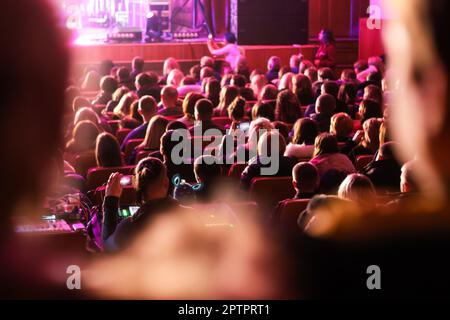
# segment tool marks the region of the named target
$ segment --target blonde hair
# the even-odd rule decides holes
[[[165,118],[161,116],[154,116],[150,121],[148,125],[144,141],[139,147],[140,148],[154,150],[160,150],[160,142],[161,138],[165,132],[169,121]]]

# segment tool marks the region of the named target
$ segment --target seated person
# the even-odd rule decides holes
[[[311,159],[313,156],[315,147],[314,146],[315,140],[318,134],[319,134],[319,130],[316,122],[308,118],[304,118],[297,120],[293,128],[294,134],[292,141],[286,148],[285,156],[300,159]]]
[[[318,189],[320,180],[319,175],[317,168],[313,165],[307,162],[297,163],[292,172],[293,180],[293,186],[296,192],[294,199],[298,200],[303,199],[310,199],[315,196]]]
[[[187,94],[183,101],[182,108],[184,115],[183,117],[178,119],[178,120],[186,125],[186,127],[190,127],[194,125],[195,121],[195,115],[194,117],[195,109],[195,105],[197,101],[202,99],[204,98],[202,94],[192,93],[192,92]]]
[[[241,176],[241,185],[244,190],[249,190],[253,179],[256,178],[265,176],[278,177],[287,177],[292,175],[292,170],[297,162],[297,159],[288,158],[284,156],[286,145],[284,138],[277,132],[272,131],[263,133],[258,143],[258,155],[249,161],[247,166]]]
[[[106,194],[103,206],[104,218],[102,231],[102,235],[104,250],[110,252],[116,252],[126,249],[133,241],[148,225],[155,216],[172,212],[180,208],[179,203],[168,196],[168,191],[170,183],[167,177],[167,170],[164,164],[160,160],[153,158],[148,158],[141,161],[136,168],[135,179],[135,185],[138,201],[140,208],[135,215],[124,220],[119,223],[118,219],[119,201],[122,191],[122,187],[120,183],[122,175],[118,173],[113,173],[110,177],[106,189]]]
[[[214,110],[214,116],[219,117],[223,117],[228,116],[228,108],[231,103],[239,96],[239,90],[237,87],[229,85],[224,85],[226,86],[223,86],[220,93],[219,102],[218,106]]]
[[[97,96],[93,102],[93,105],[105,105],[110,101],[112,100],[112,96],[115,91],[118,87],[118,83],[116,79],[114,77],[110,76],[105,76],[101,79],[100,83],[100,87],[101,91],[98,96]]]
[[[350,116],[346,113],[338,113],[334,115],[331,119],[330,129],[330,133],[336,136],[338,143],[342,143],[346,145],[351,142],[351,135],[354,129],[354,125],[353,121]]]
[[[348,200],[353,201],[358,204],[363,206],[373,204],[376,196],[375,188],[371,181],[365,176],[361,174],[352,174],[347,176],[340,186],[338,192],[338,197],[344,199]]]
[[[315,113],[310,116],[311,119],[317,122],[320,132],[328,132],[330,127],[331,119],[335,111],[336,105],[336,100],[333,96],[328,94],[324,94],[319,97],[316,102]]]
[[[183,117],[183,112],[182,108],[178,104],[178,92],[176,88],[172,86],[167,86],[162,89],[161,93],[161,97],[162,109],[158,110],[158,115],[168,117]]]
[[[212,119],[213,113],[214,108],[212,103],[207,99],[202,99],[198,100],[195,106],[195,110],[194,115],[195,115],[196,123],[193,127],[189,129],[189,133],[193,136],[203,136],[207,130],[212,129],[218,130],[222,134],[226,131],[221,127],[213,123]]]
[[[356,142],[360,142],[347,154],[352,162],[355,162],[358,156],[363,155],[375,155],[375,154],[379,148],[380,141],[379,143],[381,121],[375,118],[372,118],[363,123],[363,131],[358,131],[353,139]]]
[[[271,56],[268,61],[266,77],[268,82],[272,82],[274,80],[278,79],[279,73],[281,66],[281,60],[280,58],[276,56]]]
[[[129,140],[136,139],[144,139],[147,128],[149,123],[153,116],[155,116],[157,112],[157,103],[155,99],[151,96],[144,96],[139,100],[138,107],[138,112],[142,117],[144,123],[133,130],[126,136],[122,143],[121,148],[122,151],[125,151],[125,148]]]
[[[95,151],[95,155],[97,167],[119,167],[123,165],[122,153],[121,153],[119,144],[116,137],[108,133],[101,133],[97,138]]]
[[[136,88],[136,92],[139,98],[146,96],[150,96],[154,98],[158,103],[161,98],[161,89],[158,84],[158,75],[154,72],[150,72],[148,73],[141,73],[136,77],[135,84]]]

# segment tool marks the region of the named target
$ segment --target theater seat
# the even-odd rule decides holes
[[[235,179],[240,180],[240,178],[244,170],[246,169],[247,165],[248,164],[241,164],[237,163],[232,165],[228,173],[228,176]]]
[[[136,164],[138,164],[141,160],[146,158],[153,152],[155,151],[146,151],[144,150],[139,152],[136,158]]]
[[[366,166],[373,161],[374,157],[373,155],[360,155],[362,156],[357,156],[355,163],[355,166],[358,172],[361,172],[364,168]]]
[[[297,222],[300,214],[306,209],[310,200],[285,200],[280,202],[274,215],[274,221],[278,227],[282,229],[290,232],[294,232],[299,230]]]
[[[94,152],[88,152],[90,153],[81,154],[76,156],[74,161],[73,162],[73,163],[76,173],[85,177],[89,169],[97,166],[96,160]]]
[[[116,134],[119,129],[121,120],[109,120],[108,123],[110,126],[112,130],[114,135]]]
[[[132,139],[128,141],[125,147],[125,160],[128,161],[128,160],[132,154],[136,147],[143,143],[144,140],[142,139]]]
[[[259,204],[260,209],[264,211],[265,214],[273,212],[273,210],[278,203],[283,200],[293,198],[295,195],[295,191],[292,184],[292,177],[267,177],[263,178],[257,178],[253,179],[250,189],[249,197],[250,201],[254,201]]]
[[[94,190],[99,187],[106,183],[112,173],[118,172],[125,175],[130,175],[134,174],[134,166],[127,166],[125,167],[103,168],[96,167],[88,170],[87,177],[87,190]]]
[[[128,134],[133,130],[130,129],[120,129],[116,132],[116,136],[118,140],[119,144],[120,146]]]
[[[213,120],[213,123],[221,127],[225,127],[229,125],[231,125],[232,120],[228,117],[213,117],[212,122]]]

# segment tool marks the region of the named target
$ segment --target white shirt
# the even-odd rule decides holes
[[[225,59],[230,65],[233,70],[236,70],[238,62],[241,56],[241,52],[239,48],[236,44],[227,44],[227,45],[219,49],[212,50],[210,54],[217,55],[226,55]]]

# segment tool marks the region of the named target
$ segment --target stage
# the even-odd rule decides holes
[[[186,42],[153,43],[107,44],[77,45],[73,45],[72,52],[72,59],[75,70],[80,70],[88,66],[94,66],[99,64],[103,60],[109,59],[118,65],[129,65],[132,59],[137,56],[142,57],[146,62],[146,69],[158,72],[162,72],[162,64],[165,59],[169,57],[173,57],[180,61],[183,69],[198,63],[202,56],[210,55],[206,43],[206,39]],[[312,60],[317,49],[317,45],[300,45],[298,46],[242,46],[248,60],[251,68],[260,68],[265,70],[267,66],[267,61],[269,57],[275,55],[280,57],[287,66],[291,55],[301,53],[308,59]]]

